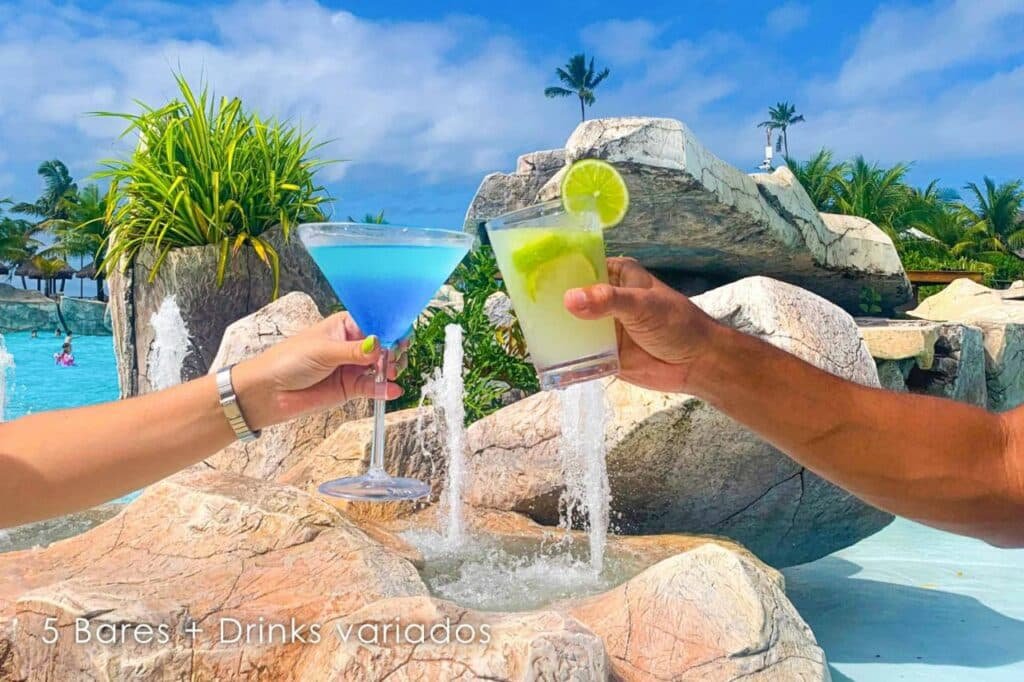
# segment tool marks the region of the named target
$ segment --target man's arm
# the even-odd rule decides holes
[[[829,374],[759,339],[717,325],[706,356],[689,373],[689,390],[751,429],[814,472],[879,508],[954,532],[975,536],[999,546],[1024,546],[1024,459],[1013,443],[1024,428],[1024,408],[999,416],[972,406],[948,400],[865,387]]]
[[[630,259],[609,259],[610,284],[567,292],[565,302],[570,311],[586,320],[613,315],[618,321],[622,378],[644,387],[695,394],[749,428],[811,470],[879,508],[954,532],[975,536],[999,546],[1024,546],[1024,407],[1000,416],[953,401],[868,388],[829,374],[765,342],[718,324],[681,294],[671,290]]]

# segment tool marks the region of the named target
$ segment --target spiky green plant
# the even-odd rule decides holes
[[[131,262],[143,247],[153,248],[157,255],[148,277],[152,282],[170,251],[191,246],[215,245],[220,248],[215,282],[221,286],[231,258],[243,247],[250,248],[273,273],[275,298],[279,280],[278,254],[263,233],[279,225],[286,241],[294,224],[323,218],[322,206],[329,199],[314,177],[317,169],[329,162],[310,158],[321,145],[313,142],[310,132],[275,119],[264,119],[244,109],[240,99],[215,98],[204,85],[197,97],[183,76],[175,75],[181,97],[157,109],[139,102],[140,114],[100,112],[96,115],[123,118],[129,124],[124,134],[138,133],[139,144],[129,158],[104,161],[98,177],[110,179],[106,223],[112,231],[105,266],[107,274],[120,263]]]

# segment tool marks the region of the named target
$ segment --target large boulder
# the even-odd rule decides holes
[[[444,483],[447,465],[439,424],[435,425],[433,410],[424,407],[386,413],[384,468],[391,475],[415,478],[430,483],[432,491],[427,501],[373,502],[355,502],[333,498],[324,498],[354,519],[378,521],[390,520],[414,512],[428,502],[438,500]],[[374,418],[368,418],[346,423],[327,435],[319,445],[294,459],[293,465],[280,475],[279,481],[315,494],[318,485],[324,481],[364,474],[369,464],[374,430]]]
[[[273,481],[298,463],[344,423],[372,415],[372,406],[368,399],[357,399],[336,407],[264,429],[259,439],[250,443],[236,442],[206,460],[208,466]],[[314,300],[305,293],[292,292],[228,326],[218,351],[211,363],[210,372],[214,373],[221,368],[254,356],[282,340],[323,320]]]
[[[52,330],[60,327],[55,301],[34,290],[19,289],[7,284],[0,284],[0,333],[39,330]]]
[[[67,329],[76,335],[110,335],[112,331],[112,326],[107,303],[100,301],[63,296],[60,301],[60,312]]]
[[[565,164],[589,156],[613,162],[624,176],[631,194],[631,208],[622,224],[605,234],[608,252],[632,256],[679,288],[692,294],[751,275],[765,275],[809,289],[853,312],[858,310],[864,288],[878,292],[883,309],[888,311],[911,300],[911,289],[891,239],[867,220],[819,214],[807,194],[786,167],[769,174],[748,175],[712,155],[680,121],[654,118],[612,118],[582,122],[566,142]],[[467,212],[465,229],[477,229],[479,222],[495,214],[558,196],[562,171],[552,174],[546,171],[486,176]],[[545,185],[531,196],[536,181],[549,175]]]
[[[150,276],[157,259],[156,251],[144,248],[132,263],[116,270],[109,279],[112,324],[122,397],[145,394],[154,388],[146,374],[155,335],[150,319],[168,296],[175,296],[191,342],[182,369],[182,380],[195,378],[209,371],[225,330],[233,322],[260,309],[272,301],[273,281],[271,271],[250,248],[243,248],[231,258],[222,287],[215,284],[220,246],[210,245],[170,250],[154,277]],[[325,315],[337,307],[338,302],[330,286],[296,237],[285,241],[279,227],[261,235],[277,250],[280,262],[280,294],[301,290],[310,295]]]
[[[410,560],[416,551],[395,552],[402,542],[394,537],[387,548],[324,503],[297,490],[223,472],[190,471],[152,487],[114,519],[82,535],[44,549],[0,554],[0,679],[35,680],[105,679],[241,679],[255,675],[269,679],[291,679],[310,647],[241,635],[235,623],[257,626],[272,623],[329,623],[379,600],[403,596],[426,596],[426,589]],[[97,640],[112,630],[121,633],[116,644]],[[57,642],[52,643],[47,625],[56,628]],[[191,633],[185,628],[192,622],[199,627]]]
[[[802,467],[734,421],[695,397],[646,391],[617,380],[604,382],[612,414],[605,433],[613,517],[620,530],[633,533],[712,533],[734,538],[772,565],[783,566],[814,560],[851,544],[887,525],[893,517],[868,505]],[[564,478],[559,453],[560,430],[558,397],[549,392],[525,399],[471,425],[466,434],[470,469],[465,498],[476,507],[524,512],[543,524],[557,523]],[[830,372],[865,385],[879,386],[875,366],[852,317],[818,296],[782,282],[756,276],[694,298],[707,313],[740,330],[759,337]]]
[[[988,407],[995,411],[1005,411],[1024,404],[1024,301],[1017,299],[1015,293],[994,290],[966,279],[958,279],[937,294],[928,298],[907,314],[919,319],[965,323],[980,329],[983,339]]]
[[[465,229],[476,232],[481,222],[509,211],[524,207],[534,202],[540,190],[550,178],[565,165],[565,150],[559,149],[529,153],[519,157],[515,172],[511,174],[495,173],[485,176],[475,195],[467,212]]]
[[[733,680],[741,678],[783,682],[830,680],[826,658],[809,628],[786,597],[774,574],[756,560],[710,542],[659,563],[617,588],[569,606],[568,612],[604,640],[614,679],[626,681],[671,680]]]
[[[314,648],[299,678],[361,681],[399,680],[609,680],[609,666],[602,639],[568,615],[553,611],[514,613],[492,613],[470,610],[442,600],[425,597],[406,597],[379,601],[341,619],[331,626],[353,634],[338,646]],[[391,635],[380,636],[380,624],[389,624],[396,629]],[[377,624],[377,629],[364,629],[365,624]]]
[[[987,406],[986,363],[982,329],[978,326],[955,323],[935,323],[922,320],[889,320],[877,318],[859,318],[858,324],[869,349],[877,364],[881,385],[892,390],[907,391],[951,399],[983,407]]]

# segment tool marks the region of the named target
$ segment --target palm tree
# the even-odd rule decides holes
[[[973,209],[964,207],[966,217],[974,229],[979,229],[1002,245],[1002,250],[1014,252],[1024,248],[1024,228],[1019,221],[1018,217],[1024,203],[1024,186],[1021,181],[1009,181],[997,186],[994,180],[987,176],[983,178],[984,191],[974,183],[969,183],[964,187],[974,198],[977,207]]]
[[[776,151],[783,152],[785,157],[789,157],[787,132],[789,126],[804,121],[803,115],[796,115],[795,106],[787,102],[780,102],[775,106],[769,108],[768,119],[759,123],[756,127],[764,127],[768,133],[769,145],[771,131],[776,130],[781,131],[776,143]]]
[[[868,218],[892,237],[896,237],[899,230],[905,227],[901,218],[910,198],[909,189],[903,179],[911,167],[904,163],[899,163],[890,168],[883,168],[876,164],[866,162],[862,156],[858,156],[851,163],[846,174],[838,183],[835,201],[835,209],[840,213]]]
[[[66,219],[70,213],[73,205],[77,198],[78,188],[64,163],[57,159],[40,163],[37,172],[44,180],[44,190],[41,196],[33,203],[19,203],[13,206],[12,211],[18,213],[34,216],[40,218],[41,227],[46,227],[45,223],[51,220]]]
[[[595,88],[611,73],[609,69],[605,68],[599,73],[595,73],[594,59],[591,58],[588,66],[585,53],[580,53],[572,56],[565,66],[556,68],[556,75],[565,87],[557,86],[546,87],[544,93],[547,98],[578,96],[580,104],[581,121],[585,120],[585,107],[593,105],[596,99],[594,93]]]
[[[49,222],[50,229],[56,237],[56,244],[42,252],[45,256],[57,255],[64,259],[76,256],[83,257],[91,254],[96,271],[97,300],[105,300],[103,284],[104,276],[101,266],[106,255],[110,230],[106,220],[109,195],[102,194],[96,184],[90,184],[78,192],[70,206],[68,218],[54,219]]]
[[[35,237],[39,230],[37,226],[26,220],[0,215],[0,262],[12,266],[12,272],[20,265],[30,259],[41,244]],[[11,205],[14,203],[9,199],[0,199],[0,209],[5,204]],[[28,288],[23,275],[22,284],[23,288]]]
[[[802,163],[788,157],[784,157],[788,167],[806,191],[819,211],[832,212],[836,211],[835,202],[839,185],[848,168],[846,162],[832,163],[833,153],[829,150],[823,148],[814,156]]]

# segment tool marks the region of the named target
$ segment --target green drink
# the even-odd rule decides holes
[[[608,281],[603,235],[598,216],[593,212],[565,213],[561,201],[553,201],[506,214],[487,222],[486,228],[510,297],[543,389],[562,388],[575,383],[613,374],[619,369],[614,322],[610,318],[593,321],[580,320],[567,311],[564,305],[564,295],[567,290]]]

